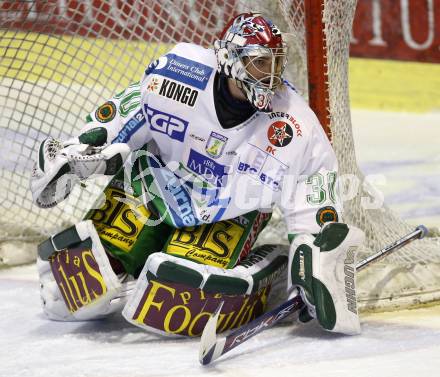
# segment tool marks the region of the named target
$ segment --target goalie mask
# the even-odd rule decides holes
[[[271,103],[276,89],[282,85],[282,76],[287,60],[287,48],[282,38],[281,32],[272,22],[257,13],[243,13],[231,20],[222,32],[220,39],[215,41],[214,45],[218,66],[218,71],[227,77],[234,79],[237,86],[242,90],[246,97],[257,110],[267,112],[273,111]]]

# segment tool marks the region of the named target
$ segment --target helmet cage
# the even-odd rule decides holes
[[[256,45],[248,45],[246,46],[237,48],[231,52],[238,60],[239,58],[246,72],[246,74],[243,81],[263,88],[267,88],[274,91],[275,90],[282,85],[282,77],[286,64],[286,50],[285,46],[277,48],[272,48]]]

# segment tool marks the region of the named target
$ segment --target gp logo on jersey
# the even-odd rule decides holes
[[[171,138],[178,141],[183,142],[188,125],[187,121],[170,114],[161,111],[148,106],[149,105],[144,105],[144,108],[151,130],[167,135]]]
[[[203,64],[180,56],[175,54],[168,54],[151,63],[145,72],[147,75],[153,73],[175,80],[199,89],[204,90],[213,71],[213,68]]]
[[[228,138],[220,134],[213,131],[212,130],[210,137],[209,137],[206,145],[205,150],[208,154],[210,156],[213,158],[217,158],[221,156],[225,147]]]

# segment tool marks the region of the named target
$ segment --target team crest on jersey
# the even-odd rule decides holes
[[[210,157],[214,158],[219,158],[222,154],[226,144],[228,138],[220,134],[213,131],[208,139],[205,149],[205,150]]]
[[[270,125],[267,134],[269,142],[273,145],[277,147],[283,147],[288,145],[292,140],[293,135],[293,131],[290,125],[283,121],[276,121]]]
[[[106,123],[111,121],[115,118],[116,114],[116,108],[115,104],[111,101],[108,101],[99,107],[95,112],[95,117],[98,121],[102,123]]]

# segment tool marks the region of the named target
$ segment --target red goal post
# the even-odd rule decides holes
[[[331,142],[332,138],[330,123],[330,113],[327,62],[327,50],[325,34],[324,15],[323,16],[324,6],[317,6],[316,1],[308,0],[304,0],[305,8],[305,20],[307,61],[309,104],[314,111]]]

